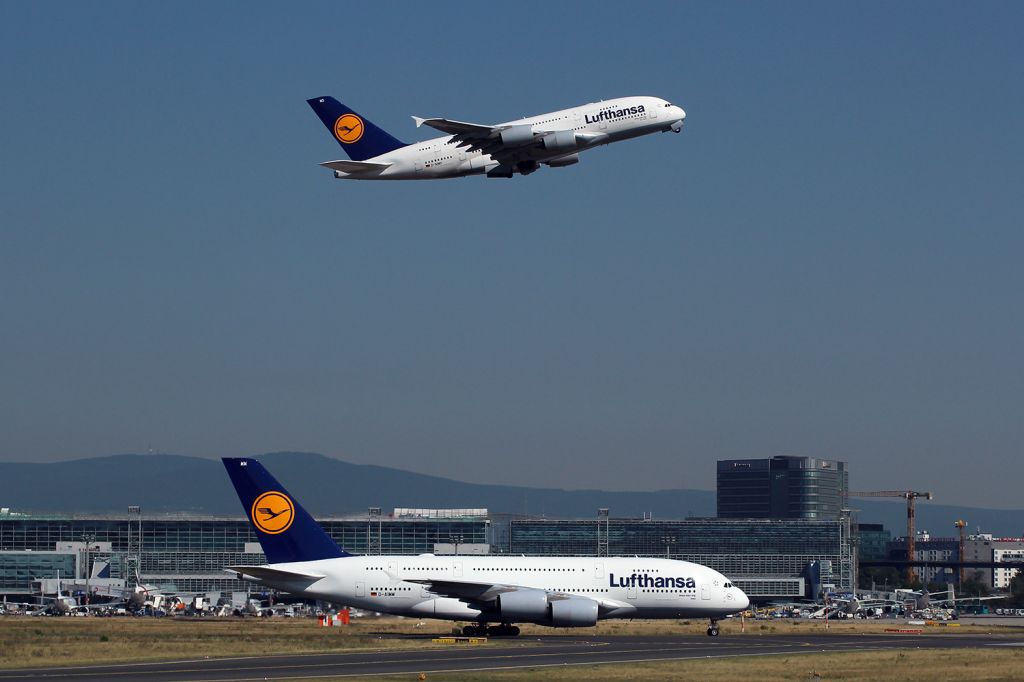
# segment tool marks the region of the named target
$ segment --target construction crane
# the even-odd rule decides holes
[[[932,500],[934,495],[930,492],[921,492],[907,490],[903,491],[880,491],[858,492],[848,492],[847,495],[851,497],[892,497],[905,499],[907,504],[907,552],[908,562],[915,559],[915,503],[918,498],[922,498],[926,500]],[[912,583],[918,578],[913,566],[908,563],[906,574],[908,583]]]
[[[958,529],[959,538],[958,551],[958,559],[961,563],[959,571],[959,579],[958,584],[962,587],[964,580],[964,576],[965,572],[963,566],[965,547],[965,539],[964,530],[967,524],[967,522],[961,519],[959,519],[954,522],[954,526]]]

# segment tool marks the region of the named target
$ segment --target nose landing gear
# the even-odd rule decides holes
[[[707,635],[711,637],[715,637],[719,636],[718,620],[714,619],[710,619],[710,623],[707,629]]]

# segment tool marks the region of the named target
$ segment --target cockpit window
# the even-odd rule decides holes
[[[663,106],[667,107],[671,107],[672,105],[669,103],[667,103]]]

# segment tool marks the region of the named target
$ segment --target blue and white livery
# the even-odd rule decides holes
[[[330,161],[320,164],[334,170],[336,178],[372,180],[440,179],[482,174],[494,178],[510,178],[516,173],[528,175],[542,166],[561,167],[577,163],[581,152],[606,144],[658,132],[681,132],[686,115],[683,109],[663,99],[646,96],[617,98],[494,125],[475,124],[442,118],[413,118],[418,127],[426,125],[449,135],[411,144],[404,144],[331,96],[306,100],[351,159]]]
[[[232,566],[225,569],[245,579],[293,594],[372,611],[407,616],[471,622],[464,629],[465,634],[517,635],[516,622],[559,627],[591,627],[600,620],[629,618],[652,619],[709,618],[708,635],[718,636],[718,619],[748,608],[749,598],[720,573],[700,565],[676,560],[636,557],[574,557],[389,555],[355,556],[343,551],[256,459],[226,458],[222,459],[269,562],[261,566]]]

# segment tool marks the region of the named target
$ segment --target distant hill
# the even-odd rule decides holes
[[[615,517],[638,517],[648,512],[656,519],[715,515],[715,494],[711,491],[683,489],[642,492],[622,492],[473,484],[379,466],[353,464],[314,453],[272,453],[258,457],[313,515],[364,513],[367,507],[378,506],[387,511],[395,507],[448,508],[487,508],[495,512],[520,513],[547,517],[594,518],[598,507],[608,507]],[[141,505],[145,513],[188,512],[215,515],[242,515],[242,509],[220,461],[176,455],[119,455],[44,464],[0,463],[0,506],[20,511],[85,513],[90,512],[123,513],[129,505]],[[976,526],[999,535],[1024,535],[1024,510],[1005,511],[923,503],[917,505],[918,528],[927,529],[937,536],[953,536],[953,520],[965,518],[973,530]],[[883,523],[897,536],[905,524],[905,506],[899,501],[865,500],[853,500],[861,522]]]

